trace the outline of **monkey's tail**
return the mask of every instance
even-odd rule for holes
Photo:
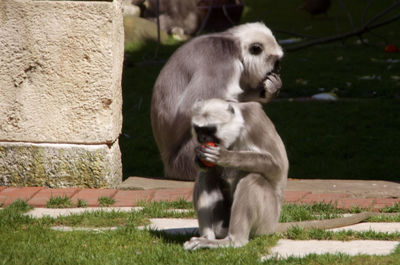
[[[351,216],[332,219],[322,220],[305,221],[299,222],[279,223],[275,231],[277,233],[282,233],[287,232],[290,228],[295,227],[299,227],[305,229],[314,229],[312,228],[321,229],[326,229],[337,228],[351,225],[359,223],[373,216],[380,215],[383,213],[367,212],[362,212],[364,213],[359,213]]]

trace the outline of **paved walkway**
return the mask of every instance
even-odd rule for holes
[[[99,197],[109,197],[115,200],[113,207],[135,207],[139,201],[159,201],[183,199],[189,201],[192,199],[193,183],[176,181],[149,179],[137,177],[132,177],[127,180],[121,185],[120,189],[94,189],[72,188],[61,188],[53,189],[41,187],[12,187],[0,186],[0,203],[6,206],[18,199],[23,199],[30,205],[36,207],[45,207],[50,198],[60,196],[62,197],[67,196],[75,203],[80,199],[85,201],[89,207],[95,207],[99,206],[98,201]],[[290,179],[288,183],[285,199],[286,203],[294,203],[335,202],[339,208],[350,208],[355,206],[377,210],[400,202],[400,183],[385,181],[360,181],[338,180],[296,180]]]
[[[192,199],[193,182],[161,180],[136,177],[130,177],[117,189],[88,189],[76,188],[54,189],[39,187],[20,187],[22,188],[0,186],[0,205],[6,206],[18,199],[22,199],[35,208],[26,214],[34,218],[40,218],[46,215],[55,217],[81,213],[87,211],[95,211],[100,209],[104,211],[140,211],[142,207],[135,207],[138,201],[158,201],[183,199],[188,201]],[[376,181],[327,180],[300,180],[290,179],[287,186],[285,201],[289,203],[337,202],[338,207],[349,208],[356,206],[376,211],[384,207],[391,206],[400,202],[400,182]],[[364,254],[373,255],[387,255],[393,252],[399,245],[399,241],[360,240],[343,242],[339,241],[294,240],[280,239],[276,246],[272,248],[268,255],[264,256],[262,260],[273,258],[286,258],[290,256],[302,257],[312,253],[320,254],[341,252],[350,255]],[[153,218],[148,228],[171,233],[196,234],[198,228],[197,219]],[[400,233],[400,223],[362,223],[351,226],[336,229],[331,231],[347,230],[360,231],[370,231],[390,233]],[[67,196],[75,203],[80,199],[85,200],[90,208],[60,209],[49,209],[45,208],[50,197]],[[58,226],[51,229],[68,232],[78,230],[97,232],[118,229],[118,227],[90,228],[86,227],[70,227]],[[105,196],[113,198],[115,202],[110,208],[93,208],[98,206],[98,199]]]

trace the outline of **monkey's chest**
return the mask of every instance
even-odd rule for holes
[[[223,181],[224,182],[226,187],[230,192],[232,195],[234,192],[236,187],[239,180],[245,176],[245,172],[243,172],[239,170],[231,168],[224,168],[220,176]]]

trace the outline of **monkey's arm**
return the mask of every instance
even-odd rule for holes
[[[282,83],[279,75],[274,73],[269,75],[268,75],[266,79],[262,82],[261,82],[257,88],[253,89],[250,88],[245,90],[244,91],[239,97],[239,101],[243,102],[246,101],[254,101],[262,103],[267,103],[273,99],[271,98],[273,98],[278,95],[281,87],[282,87]]]
[[[244,151],[228,150],[222,146],[213,147],[207,145],[196,148],[196,155],[201,159],[213,163],[222,167],[236,168],[242,171],[257,173],[264,175],[266,177],[270,177],[274,176],[279,175],[282,169],[279,162],[271,153],[267,152],[260,153],[251,151]]]

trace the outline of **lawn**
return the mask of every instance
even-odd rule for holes
[[[99,211],[66,217],[34,219],[22,214],[31,209],[22,201],[18,201],[0,211],[0,264],[255,264],[260,263],[260,257],[266,255],[269,249],[281,238],[303,240],[313,239],[338,240],[372,239],[400,241],[400,233],[352,232],[332,232],[315,229],[308,231],[297,228],[290,229],[287,233],[256,237],[245,247],[235,249],[231,248],[215,250],[203,250],[191,252],[185,251],[182,246],[183,242],[189,239],[191,235],[181,236],[173,236],[160,232],[137,229],[148,222],[148,218],[163,217],[177,217],[181,218],[194,217],[193,211],[189,211],[186,216],[181,213],[174,213],[167,210],[176,208],[192,209],[192,205],[182,201],[153,203],[143,203],[144,210],[126,213],[120,212],[109,212]],[[360,256],[352,257],[345,255],[310,255],[303,259],[291,258],[287,260],[277,261],[272,260],[264,264],[395,264],[400,258],[400,246],[395,252],[387,256]],[[329,204],[315,204],[311,205],[284,205],[281,221],[292,221],[333,218],[347,212]],[[84,231],[64,232],[51,230],[50,226],[63,226],[97,227],[118,226],[117,230],[97,232]],[[399,205],[384,210],[391,212],[400,212]],[[400,221],[399,216],[395,219],[375,221]]]
[[[391,43],[400,46],[400,22],[398,21],[363,36],[368,41],[368,45],[359,44],[356,37],[347,40],[313,47],[294,52],[287,52],[282,63],[282,78],[284,83],[279,99],[265,106],[266,112],[275,124],[287,148],[290,165],[289,177],[301,178],[370,179],[400,181],[400,161],[400,53],[384,53],[385,44]],[[172,40],[160,47],[158,58],[153,58],[157,44],[140,42],[126,44],[126,62],[123,74],[123,109],[124,119],[123,132],[120,138],[123,162],[124,178],[135,175],[140,176],[163,177],[163,170],[158,151],[152,136],[150,121],[150,103],[153,84],[166,60],[181,43]],[[326,36],[346,32],[352,29],[346,14],[337,1],[333,1],[332,7],[327,16],[311,17],[297,8],[302,0],[293,1],[247,0],[242,22],[257,21],[262,20],[273,29],[287,31],[316,36]],[[355,27],[360,26],[363,10],[369,1],[344,1],[352,15]],[[339,102],[318,102],[307,100],[315,93],[335,91],[340,98]],[[394,1],[373,1],[367,13],[366,20],[393,3]],[[276,35],[279,40],[293,37],[276,31]],[[389,13],[382,19],[398,14],[399,6],[396,12]]]

